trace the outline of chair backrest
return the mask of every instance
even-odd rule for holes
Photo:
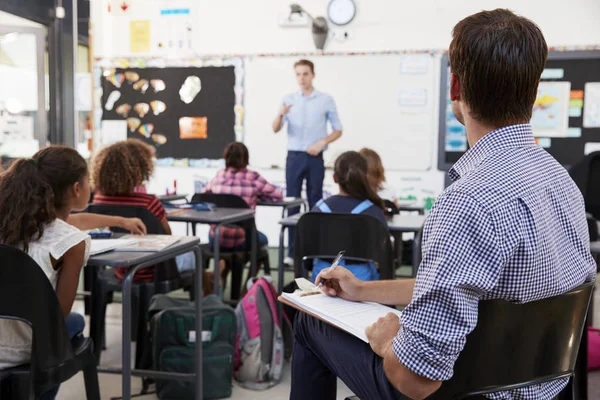
[[[590,282],[582,285],[564,294],[523,304],[517,304],[502,300],[480,301],[477,326],[471,334],[467,336],[466,344],[454,367],[454,376],[448,381],[443,383],[440,389],[427,399],[463,399],[472,396],[519,388],[551,381],[558,378],[568,377],[573,373],[594,283]]]
[[[147,234],[165,235],[166,232],[160,221],[147,208],[139,206],[105,205],[89,204],[86,212],[112,216],[118,216],[126,218],[139,218],[146,226]],[[163,281],[175,279],[180,277],[175,260],[169,260],[155,270],[155,281]],[[115,226],[111,231],[119,233],[123,233],[127,231]]]
[[[345,257],[370,260],[378,264],[381,279],[392,279],[394,274],[393,265],[393,250],[389,232],[386,226],[380,221],[372,216],[363,214],[307,213],[299,219],[296,230],[294,252],[295,265],[300,266],[304,257],[319,256],[329,256],[334,257],[340,250],[345,250]]]
[[[569,169],[569,173],[579,188],[583,195],[587,212],[591,213],[595,219],[600,219],[600,152],[594,152],[587,155]]]
[[[385,215],[390,216],[397,215],[401,214],[399,209],[391,200],[383,199],[382,200],[384,204],[384,211]]]
[[[31,363],[32,383],[39,371],[47,371],[75,358],[68,335],[65,320],[56,295],[48,279],[36,262],[25,253],[15,248],[0,244],[0,319],[10,319],[24,321],[32,327],[32,344]]]
[[[242,197],[231,194],[218,194],[208,192],[210,193],[196,193],[192,198],[192,202],[203,202],[212,203],[221,208],[232,208],[249,209],[250,207]],[[252,228],[255,223],[254,219],[232,224],[243,228],[246,232],[246,237],[249,237]],[[247,239],[246,244],[249,250],[251,243]]]

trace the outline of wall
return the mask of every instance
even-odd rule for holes
[[[350,38],[343,42],[330,39],[325,50],[342,52],[420,49],[446,49],[450,41],[452,27],[461,19],[482,9],[508,8],[533,20],[540,25],[550,46],[580,46],[600,44],[600,30],[597,22],[600,17],[600,0],[424,0],[408,2],[395,0],[356,0],[358,10],[355,20],[345,28],[329,27],[335,31],[340,30],[349,32]],[[207,0],[195,3],[195,54],[200,55],[315,52],[309,28],[281,28],[277,23],[289,13],[289,2],[278,0],[247,1],[243,0]],[[101,1],[92,1],[92,21],[94,33],[94,49],[96,57],[131,56],[127,53],[128,39],[122,35],[129,32],[118,31],[119,19],[107,17]],[[177,178],[179,193],[193,193],[195,177],[211,178],[217,171],[208,169],[158,168],[150,185],[152,192],[161,193]],[[443,173],[434,170],[424,173],[393,172],[388,174],[388,182],[400,191],[404,188],[412,188],[424,196],[437,195],[443,186]],[[277,243],[278,227],[276,223],[280,210],[270,209],[258,209],[258,227],[267,233],[273,246]],[[298,0],[298,4],[315,16],[325,15],[328,2],[323,0]],[[284,181],[284,170],[259,170],[269,179],[276,182]],[[432,159],[437,160],[437,133],[432,144]],[[147,3],[165,4],[164,0],[143,0]],[[331,185],[331,172],[327,171],[326,184]],[[182,227],[175,227],[175,233],[185,232]]]
[[[539,24],[550,46],[600,44],[600,30],[597,25],[600,14],[600,2],[596,0],[426,0],[408,2],[395,0],[356,0],[358,10],[356,18],[347,28],[352,37],[343,43],[330,40],[326,50],[339,51],[371,51],[395,49],[447,49],[453,25],[466,16],[482,9],[506,7],[532,19]],[[299,52],[314,50],[309,28],[279,28],[278,21],[289,14],[289,2],[278,0],[247,1],[241,0],[207,0],[197,2],[196,20],[196,52],[201,54]],[[126,43],[122,36],[102,31],[102,25],[110,21],[105,17],[103,1],[92,1],[92,21],[96,35],[94,36],[96,56],[121,56],[128,55],[119,44]],[[315,16],[326,16],[326,0],[298,0],[298,4]],[[149,4],[154,0],[144,0],[143,4]]]

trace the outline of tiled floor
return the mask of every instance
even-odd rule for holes
[[[101,366],[120,368],[121,362],[121,311],[120,304],[110,304],[106,316],[107,342],[107,349],[102,354]],[[234,384],[232,400],[261,400],[265,399],[276,400],[289,399],[290,381],[290,364],[284,366],[284,375],[281,383],[266,391],[252,391],[241,388]],[[79,374],[63,385],[56,399],[60,400],[80,400],[85,399],[85,393],[82,374]],[[121,375],[100,374],[101,398],[105,400],[120,396],[121,384]],[[600,399],[600,371],[589,374],[589,399]],[[338,386],[338,399],[343,399],[352,393],[340,380]],[[600,296],[596,296],[594,309],[596,325],[600,325]],[[139,393],[141,382],[140,378],[132,378],[132,393]],[[83,305],[82,301],[77,301],[74,307],[74,311],[83,313]],[[147,395],[135,398],[140,400],[149,399],[155,399],[155,395]]]

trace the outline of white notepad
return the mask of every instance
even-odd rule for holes
[[[115,249],[130,246],[137,244],[137,240],[132,238],[128,239],[92,239],[91,242],[90,254],[91,256],[115,250]]]
[[[384,317],[390,312],[394,313],[400,317],[401,312],[395,309],[380,304],[368,302],[353,302],[334,297],[329,297],[323,293],[304,295],[309,288],[306,283],[307,281],[311,286],[310,293],[316,289],[314,285],[303,278],[299,278],[304,281],[297,283],[304,291],[298,291],[292,294],[288,293],[282,293],[278,300],[302,311],[306,312],[324,321],[357,337],[367,343],[369,343],[365,333],[365,329],[377,321],[380,317]]]

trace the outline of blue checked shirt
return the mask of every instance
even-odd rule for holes
[[[424,227],[423,252],[412,300],[402,313],[400,330],[393,342],[393,351],[401,363],[417,374],[433,380],[445,381],[452,377],[454,364],[465,344],[467,335],[476,327],[479,300],[504,299],[519,303],[529,302],[561,294],[595,277],[596,266],[589,249],[589,237],[582,195],[565,170],[546,151],[536,145],[529,125],[515,125],[496,130],[484,136],[454,165],[449,174],[455,182],[442,193],[434,205]],[[568,380],[564,379],[513,391],[487,395],[493,399],[551,399],[563,389]]]
[[[302,92],[298,92],[285,96],[283,100],[283,104],[292,106],[284,118],[287,123],[288,141],[288,150],[293,151],[306,151],[310,145],[328,136],[327,125],[328,120],[331,125],[332,130],[342,130],[342,127],[333,98],[329,95],[314,89],[310,96],[304,96]]]

